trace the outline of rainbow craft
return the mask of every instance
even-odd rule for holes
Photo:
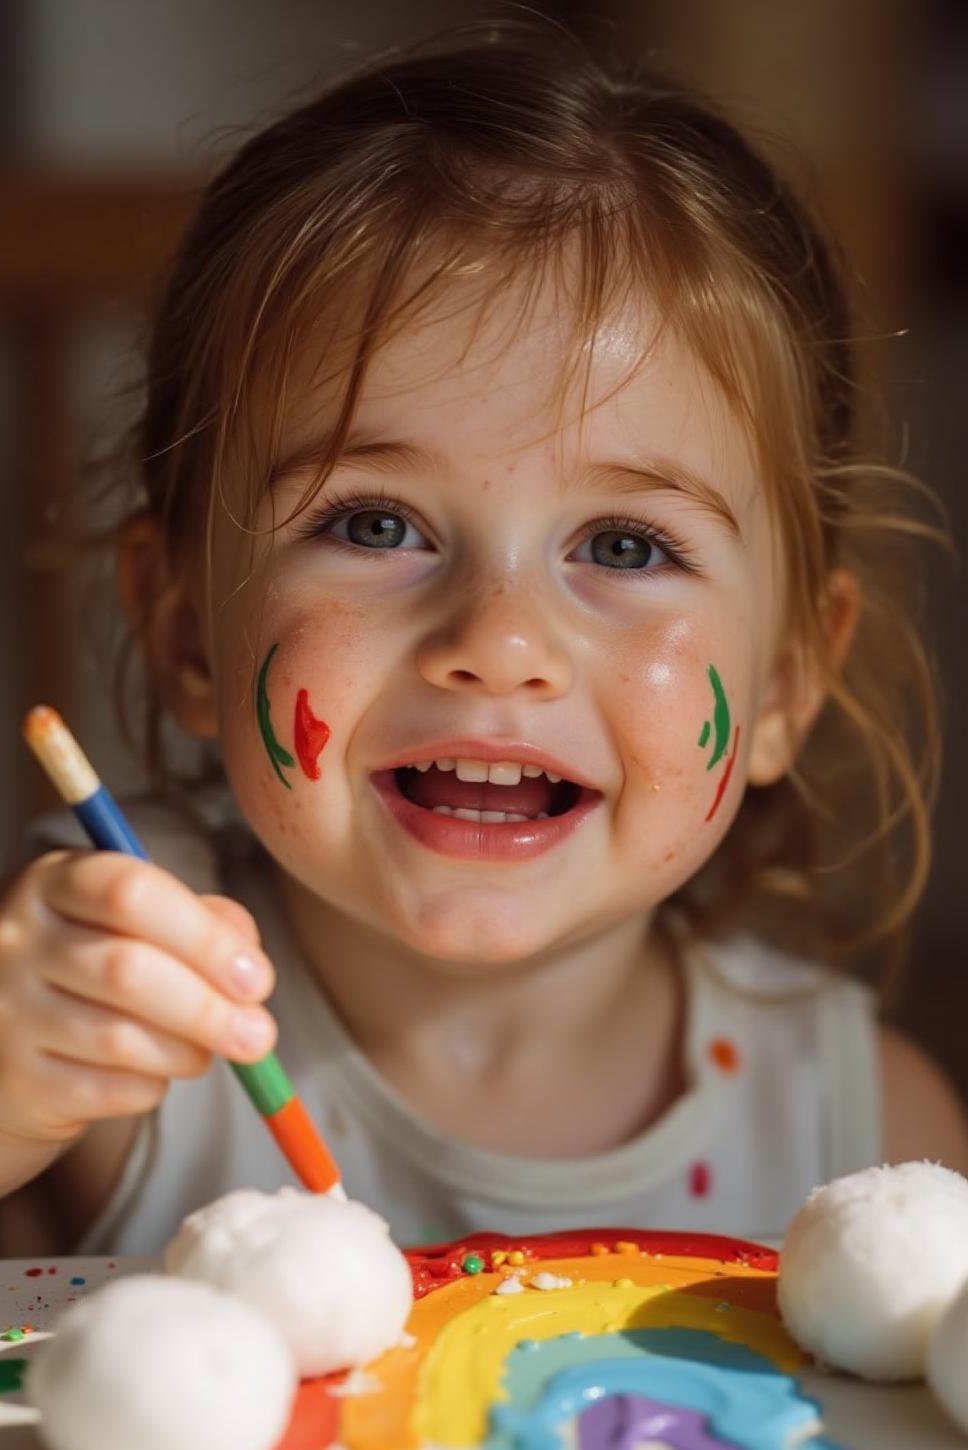
[[[724,1450],[837,1450],[821,1433],[819,1407],[801,1391],[793,1375],[807,1362],[781,1325],[775,1305],[776,1253],[749,1243],[714,1235],[594,1229],[516,1239],[492,1233],[409,1253],[417,1298],[408,1326],[410,1341],[354,1375],[303,1383],[283,1450],[427,1450]]]
[[[37,706],[28,713],[23,724],[23,736],[65,803],[69,805],[97,849],[115,851],[147,860],[149,855],[59,714],[48,706]],[[229,1064],[302,1184],[310,1191],[326,1192],[340,1182],[339,1170],[275,1054],[271,1052],[254,1064]]]

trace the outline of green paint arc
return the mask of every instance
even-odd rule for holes
[[[283,773],[282,767],[292,768],[295,764],[294,757],[283,747],[276,737],[271,719],[271,707],[268,692],[267,682],[270,665],[278,648],[277,642],[270,649],[259,672],[256,688],[256,711],[260,730],[266,750],[275,773],[286,788],[292,790],[291,783]]]
[[[726,752],[730,740],[731,732],[730,711],[721,679],[714,666],[710,665],[706,668],[714,696],[713,727],[715,735],[713,753],[707,764],[707,770],[712,770]]]

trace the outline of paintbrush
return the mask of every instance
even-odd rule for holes
[[[45,705],[30,710],[23,724],[24,738],[65,803],[70,806],[96,848],[114,851],[148,860],[148,853],[58,713]],[[311,1191],[326,1192],[340,1183],[339,1169],[275,1054],[271,1052],[253,1064],[229,1064],[300,1181]]]

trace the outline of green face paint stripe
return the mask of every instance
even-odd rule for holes
[[[715,700],[713,716],[713,724],[715,732],[715,738],[713,754],[707,764],[707,770],[711,770],[716,765],[726,752],[731,735],[730,720],[730,712],[721,680],[714,666],[710,664],[707,669]]]
[[[256,690],[256,707],[259,726],[263,741],[275,773],[287,789],[292,789],[291,784],[282,771],[281,766],[292,767],[295,763],[293,756],[281,745],[276,736],[271,721],[271,709],[267,687],[268,672],[273,658],[279,646],[276,642],[269,651],[259,673]]]
[[[704,748],[708,741],[711,728],[710,723],[707,719],[703,725],[699,739],[697,743],[699,748]]]

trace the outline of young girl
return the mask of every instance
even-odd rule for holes
[[[7,889],[0,915],[0,1164],[8,1253],[67,1249],[154,1252],[188,1210],[235,1185],[279,1186],[289,1171],[222,1059],[255,1060],[274,1043],[341,1164],[348,1191],[380,1209],[400,1241],[600,1223],[707,1228],[773,1238],[814,1183],[880,1159],[927,1155],[968,1168],[965,1132],[952,1092],[910,1044],[875,1027],[866,991],[821,966],[851,941],[888,939],[911,910],[924,874],[924,783],[902,732],[925,678],[895,574],[898,475],[856,457],[845,307],[828,248],[782,184],[724,120],[662,79],[606,75],[571,42],[551,33],[491,32],[372,67],[255,137],[212,185],[183,247],[156,320],[138,448],[143,499],[120,536],[121,595],[149,664],[159,710],[218,748],[228,790],[195,793],[190,811],[166,793],[129,807],[156,865],[88,851],[60,817],[37,831],[39,856]],[[897,860],[896,825],[914,825],[907,876],[872,869]]]

